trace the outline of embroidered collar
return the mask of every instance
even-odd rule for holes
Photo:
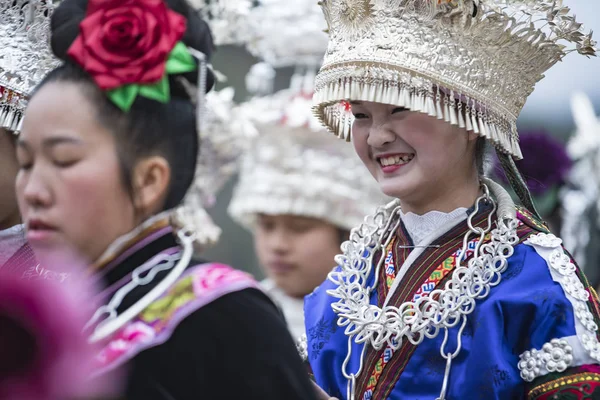
[[[440,227],[454,221],[458,221],[466,217],[468,209],[463,207],[456,209],[450,213],[446,213],[438,211],[431,211],[422,215],[418,215],[412,212],[404,213],[400,210],[400,216],[408,233],[416,246],[421,245],[425,239]]]
[[[514,205],[498,185],[490,184],[500,202],[496,228],[492,230],[492,217],[497,209],[485,187],[485,194],[476,201],[475,208],[467,220],[469,230],[464,239],[465,246],[473,234],[480,236],[480,243],[491,230],[491,242],[476,247],[475,254],[468,266],[459,266],[455,269],[451,279],[444,287],[414,301],[408,301],[397,307],[386,305],[382,308],[369,303],[371,291],[377,287],[377,280],[370,288],[367,283],[373,267],[377,278],[382,260],[373,266],[374,256],[386,248],[400,224],[399,211],[399,201],[394,201],[377,211],[375,215],[367,217],[362,225],[351,232],[350,239],[342,247],[345,253],[336,258],[341,267],[330,273],[329,278],[337,287],[327,293],[338,300],[331,305],[338,318],[338,326],[344,326],[349,342],[364,343],[378,349],[387,344],[397,350],[406,339],[416,346],[426,338],[434,338],[443,329],[447,335],[447,329],[461,322],[463,327],[467,316],[475,308],[475,299],[487,296],[491,287],[500,282],[502,272],[506,269],[507,261],[514,251],[512,246],[519,240],[516,231],[519,222],[515,219]],[[484,204],[492,202],[494,207],[488,218],[487,228],[474,229],[473,218]],[[362,363],[358,371],[350,372],[343,368],[342,373],[348,381],[347,397],[354,400],[356,380],[363,368]],[[485,279],[481,278],[481,268],[486,269]],[[346,366],[351,355],[350,350],[343,365]],[[451,297],[456,301],[445,301]],[[364,357],[365,346],[360,357]],[[495,259],[491,264],[488,259]]]
[[[140,225],[128,233],[116,239],[105,251],[92,266],[92,270],[97,271],[102,271],[102,275],[116,265],[123,255],[130,253],[132,248],[139,248],[141,244],[148,244],[145,242],[152,241],[153,234],[166,228],[170,228],[168,212],[163,212],[148,219]]]

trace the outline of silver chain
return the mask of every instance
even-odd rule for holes
[[[89,341],[94,343],[104,339],[120,329],[153,302],[157,300],[181,275],[188,266],[193,254],[193,242],[196,235],[192,232],[184,229],[177,231],[177,235],[184,250],[171,255],[160,254],[138,267],[132,273],[132,279],[115,293],[106,305],[101,306],[86,325],[84,331],[95,327]],[[145,295],[130,307],[119,314],[117,310],[124,298],[136,288],[150,284],[159,272],[171,271],[153,288]]]
[[[338,318],[338,326],[345,327],[345,333],[348,337],[348,352],[342,366],[342,374],[347,380],[347,399],[355,400],[356,379],[362,371],[364,355],[368,343],[376,349],[380,349],[386,344],[397,351],[405,338],[416,346],[426,338],[435,338],[441,329],[447,330],[461,323],[460,336],[467,317],[475,309],[475,300],[487,297],[491,288],[500,283],[500,275],[506,268],[508,259],[514,252],[513,246],[519,241],[516,233],[517,221],[511,217],[497,220],[495,229],[491,230],[496,209],[496,204],[489,194],[488,187],[483,185],[484,194],[476,201],[474,210],[467,219],[469,230],[465,235],[461,254],[451,278],[442,289],[437,289],[413,302],[406,302],[398,307],[386,306],[382,308],[370,304],[370,295],[376,288],[380,269],[385,257],[380,257],[376,267],[374,283],[370,286],[365,285],[372,270],[374,256],[386,248],[399,226],[399,202],[395,201],[378,210],[374,216],[369,216],[361,226],[352,230],[350,239],[341,246],[345,254],[335,257],[340,269],[330,273],[329,278],[338,288],[327,291],[330,296],[340,299],[331,305]],[[352,342],[365,344],[362,351],[358,371],[350,374],[347,369],[352,353]],[[492,204],[493,208],[488,217],[487,226],[483,228],[475,227],[472,221],[484,203]],[[473,256],[466,267],[461,265],[465,258],[470,238],[474,235],[478,237]],[[445,353],[448,377],[452,360],[461,349],[459,336],[457,348],[454,353]],[[444,399],[448,381],[446,376],[440,399]],[[484,237],[491,231],[491,243],[483,244]]]

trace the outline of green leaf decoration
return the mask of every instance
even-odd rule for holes
[[[165,74],[161,80],[153,84],[129,84],[107,91],[108,98],[124,112],[129,112],[133,103],[138,95],[163,103],[167,103],[170,99],[170,88],[168,75],[185,73],[197,70],[197,65],[195,60],[188,50],[186,45],[182,42],[178,42],[170,53],[165,66]]]
[[[167,103],[170,99],[170,89],[168,77],[166,74],[160,81],[154,84],[139,85],[139,94],[147,98],[163,103]]]
[[[110,100],[122,110],[122,111],[127,112],[129,111],[138,94],[140,90],[140,85],[133,84],[129,84],[107,91],[107,94]]]
[[[166,74],[178,74],[190,72],[197,70],[197,65],[195,60],[188,50],[186,45],[182,42],[177,42],[177,43],[169,55],[166,64]]]

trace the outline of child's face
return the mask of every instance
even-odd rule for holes
[[[399,198],[403,204],[423,205],[441,196],[447,198],[459,189],[465,180],[477,175],[475,156],[476,135],[454,126],[449,123],[419,112],[414,112],[396,106],[369,102],[352,102],[351,106],[355,119],[352,130],[352,140],[358,155],[379,183],[382,191],[387,195]]]
[[[337,227],[318,219],[287,215],[270,215],[260,214],[257,218],[254,238],[255,242],[255,249],[260,263],[268,277],[289,296],[300,298],[310,293],[326,279],[328,272],[332,270],[335,265],[334,256],[340,253],[340,231]]]

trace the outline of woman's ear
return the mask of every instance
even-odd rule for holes
[[[169,164],[165,158],[161,156],[151,156],[140,161],[136,164],[132,178],[134,190],[134,206],[136,210],[141,210],[144,217],[147,217],[160,211],[165,201],[170,183],[170,168]]]

